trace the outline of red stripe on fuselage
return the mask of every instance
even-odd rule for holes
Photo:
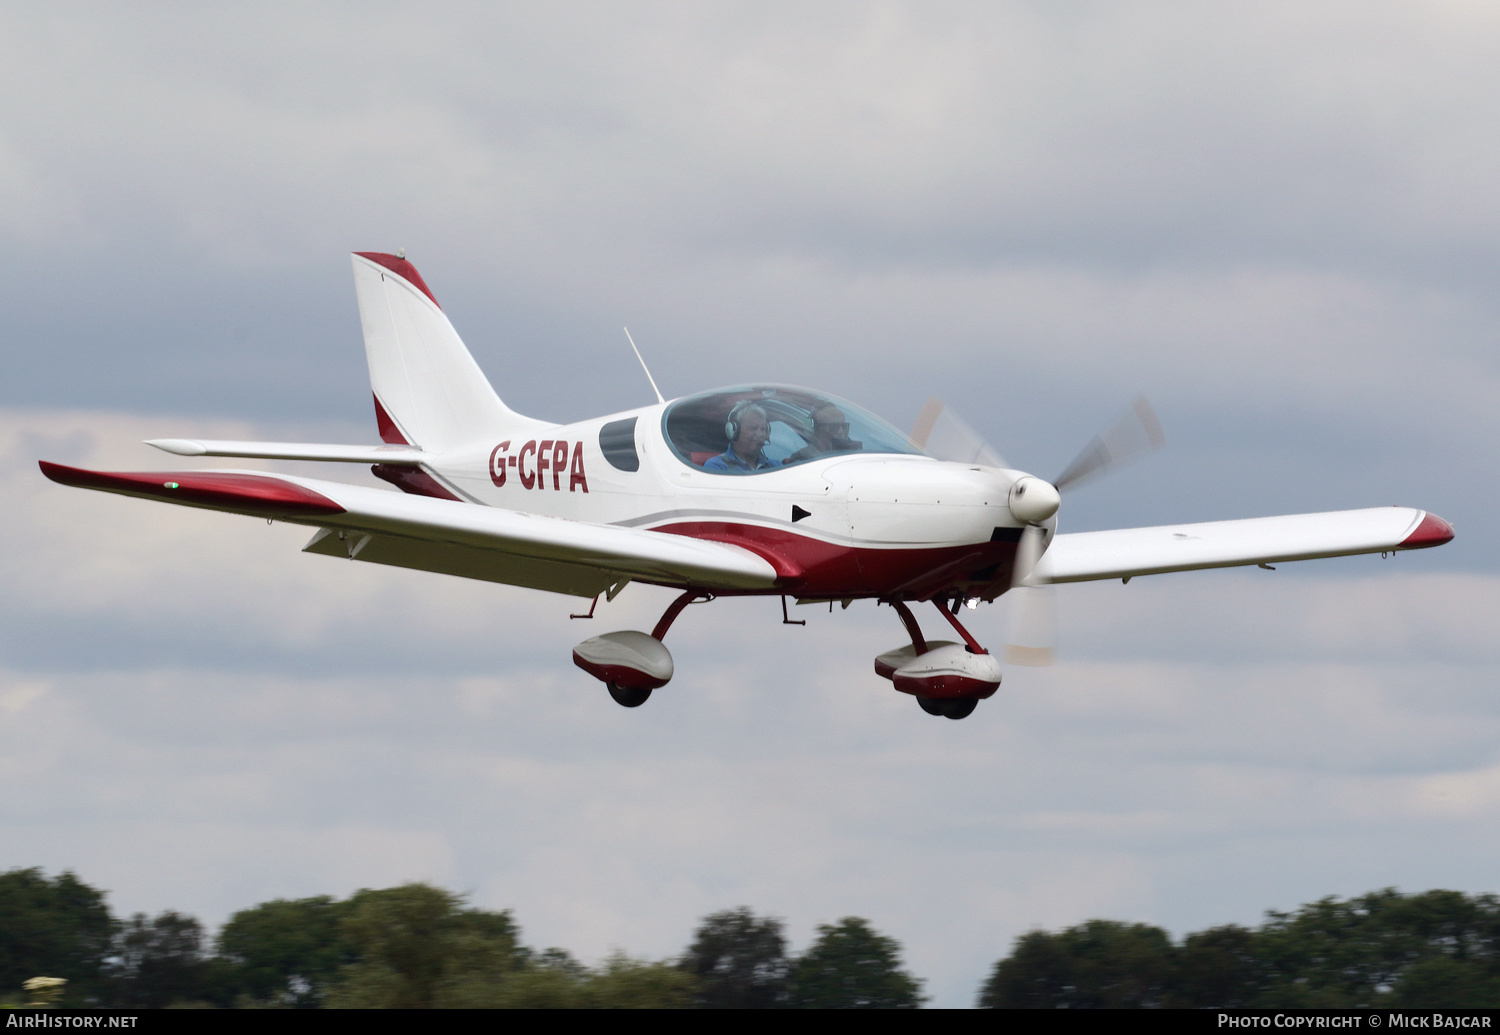
[[[1015,543],[997,542],[939,547],[878,549],[846,546],[824,541],[784,529],[731,522],[697,521],[671,523],[652,530],[740,546],[764,558],[778,572],[778,591],[792,591],[801,596],[826,597],[864,597],[896,594],[924,599],[956,584],[973,581],[974,573],[1000,564],[1002,568],[980,581],[1008,581]]]
[[[169,502],[264,516],[314,516],[344,513],[344,508],[316,491],[273,476],[205,471],[171,472],[97,472],[41,461],[40,468],[49,479],[64,485],[114,492]]]

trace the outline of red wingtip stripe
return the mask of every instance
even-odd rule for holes
[[[357,252],[356,255],[375,263],[409,282],[424,294],[435,306],[441,307],[417,270],[409,261],[391,254],[374,252]]]
[[[261,516],[324,515],[344,513],[344,508],[316,491],[275,476],[220,472],[210,470],[179,472],[99,472],[40,461],[41,472],[49,479],[68,486],[109,491],[169,502],[199,506]]]
[[[1450,523],[1434,514],[1426,513],[1417,527],[1400,545],[1403,549],[1427,548],[1442,545],[1452,540],[1456,534]]]

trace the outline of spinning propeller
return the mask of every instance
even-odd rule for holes
[[[1045,574],[1039,570],[1049,532],[1045,523],[1059,511],[1062,490],[1088,481],[1142,453],[1161,447],[1165,440],[1158,419],[1147,400],[1139,395],[1128,409],[1084,448],[1053,483],[1030,475],[1022,475],[1012,485],[1008,502],[1013,516],[1024,523],[1013,566],[1010,591],[1017,594],[1013,625],[1004,658],[1012,664],[1049,665],[1054,659],[1055,605]],[[912,440],[931,455],[941,459],[992,467],[1009,467],[978,433],[935,398],[928,399],[913,429]]]

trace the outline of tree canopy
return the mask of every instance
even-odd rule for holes
[[[1159,927],[1095,920],[1055,933],[1032,931],[1018,938],[1010,955],[997,962],[979,997],[979,1006],[996,1008],[1161,1006],[1209,1008],[1492,1007],[1500,1003],[1500,899],[1440,890],[1410,895],[1387,889],[1345,900],[1328,897],[1287,913],[1269,912],[1263,925],[1253,929],[1230,925],[1190,934],[1178,945]]]
[[[13,870],[0,875],[0,982],[0,989],[17,990],[26,980],[43,975],[68,980],[64,1003],[77,1004],[102,993],[105,963],[112,953],[117,924],[108,910],[103,893],[83,883],[69,871],[49,880],[39,868]]]
[[[111,978],[110,1001],[121,1007],[162,1008],[172,1004],[200,1000],[209,993],[211,965],[204,953],[204,935],[201,924],[194,918],[172,911],[166,911],[153,919],[138,913],[126,922],[117,936],[114,955],[107,970]]]
[[[799,1008],[822,1009],[912,1009],[922,1006],[921,983],[902,968],[899,943],[873,930],[868,921],[858,917],[845,917],[837,925],[819,925],[818,937],[806,953],[796,961],[790,976],[789,1005]]]
[[[344,932],[344,921],[349,912],[349,904],[324,896],[295,900],[276,899],[233,914],[218,936],[218,954],[232,973],[230,994],[261,1005],[303,1008],[319,1006],[340,968],[356,962],[356,948]]]
[[[757,917],[747,906],[711,914],[702,920],[692,943],[682,957],[680,968],[697,978],[696,1005],[703,1008],[726,1009],[761,1009],[782,1006],[786,1001],[789,966],[782,923],[778,919]]]

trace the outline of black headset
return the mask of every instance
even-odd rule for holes
[[[740,418],[747,409],[753,408],[759,411],[770,420],[762,407],[753,399],[743,399],[733,407],[728,415],[724,428],[726,437],[731,444],[737,440],[740,430]]]

